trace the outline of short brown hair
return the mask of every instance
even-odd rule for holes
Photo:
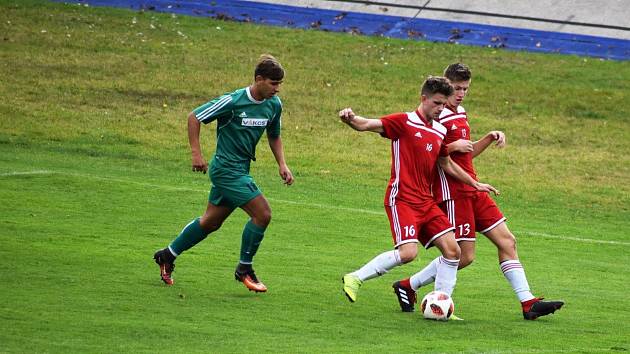
[[[444,71],[444,76],[452,82],[459,82],[466,81],[470,80],[472,75],[470,69],[467,65],[460,63],[453,63],[448,66]]]
[[[254,78],[259,75],[264,78],[273,80],[278,81],[282,80],[284,76],[284,70],[283,68],[276,58],[271,55],[267,54],[262,54],[259,59],[255,69]]]
[[[421,91],[421,95],[429,97],[439,93],[447,97],[453,94],[454,90],[450,83],[448,79],[444,77],[433,76],[429,76],[425,81],[422,86]]]

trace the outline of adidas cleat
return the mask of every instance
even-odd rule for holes
[[[534,320],[539,317],[551,314],[560,309],[564,304],[564,302],[558,301],[543,301],[544,298],[534,298],[534,299],[522,302],[523,313],[524,319],[529,320]]]
[[[449,320],[462,321],[464,321],[464,319],[459,317],[454,314],[451,314],[450,318],[449,316]]]
[[[397,297],[400,307],[403,312],[413,312],[415,307],[416,299],[416,293],[411,287],[409,283],[409,278],[404,280],[395,282],[392,286]]]

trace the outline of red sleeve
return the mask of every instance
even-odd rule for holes
[[[443,156],[441,157],[447,156],[449,155],[447,145],[445,140],[444,139],[440,145],[440,149],[439,156]]]
[[[405,126],[407,119],[406,113],[396,113],[387,115],[380,118],[381,122],[382,122],[384,131],[381,135],[386,138],[393,140],[397,139],[403,134]]]

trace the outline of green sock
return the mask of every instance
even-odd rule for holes
[[[184,227],[183,229],[175,240],[173,240],[169,247],[177,256],[183,252],[189,249],[206,238],[209,233],[203,230],[200,225],[199,218],[196,218]]]
[[[265,228],[255,225],[250,219],[245,226],[243,231],[240,255],[240,262],[246,264],[251,264],[254,256],[256,253],[264,236]]]

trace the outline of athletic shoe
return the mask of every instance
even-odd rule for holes
[[[460,321],[464,321],[464,319],[459,317],[454,314],[451,314],[451,315],[449,319],[451,320]]]
[[[400,307],[403,312],[413,312],[416,301],[416,292],[410,287],[409,279],[405,279],[400,281],[395,282],[392,286],[397,297]]]
[[[521,303],[522,305],[524,319],[529,320],[534,320],[541,316],[552,314],[557,310],[558,310],[565,304],[560,301],[541,301],[545,298],[535,298]]]
[[[343,286],[343,290],[350,302],[356,302],[357,295],[358,291],[361,286],[363,282],[356,276],[351,274],[347,274],[342,278]]]
[[[163,282],[168,285],[173,285],[172,273],[175,267],[174,261],[174,257],[167,248],[156,251],[153,257],[155,261],[160,267],[160,275]]]
[[[237,270],[234,274],[235,279],[243,283],[250,291],[259,292],[267,292],[267,287],[263,283],[258,280],[253,269],[251,269],[242,273]]]

